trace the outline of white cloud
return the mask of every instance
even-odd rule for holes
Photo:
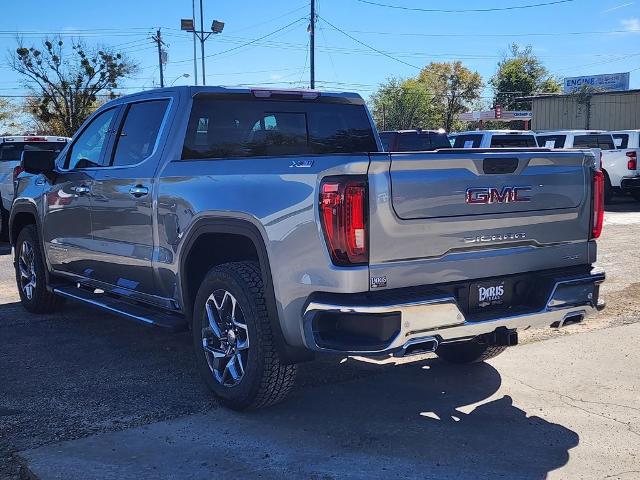
[[[621,20],[621,24],[626,31],[631,32],[640,32],[640,19],[636,18],[627,18],[629,19],[625,19]]]

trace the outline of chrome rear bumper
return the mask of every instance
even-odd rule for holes
[[[561,326],[568,320],[579,321],[604,305],[598,305],[598,285],[605,280],[605,272],[591,272],[591,274],[570,278],[565,278],[555,283],[544,308],[538,311],[515,315],[476,321],[467,320],[453,297],[413,299],[407,302],[395,303],[384,302],[360,304],[318,301],[310,301],[304,311],[303,320],[305,339],[308,348],[315,351],[348,354],[373,355],[393,354],[422,339],[436,339],[438,344],[468,339],[492,332],[501,327],[509,329],[524,329],[544,327],[555,325]],[[374,348],[356,349],[342,349],[323,346],[314,329],[314,320],[319,316],[328,312],[337,315],[362,315],[365,322],[368,314],[373,316],[383,314],[400,316],[399,330],[392,339]]]

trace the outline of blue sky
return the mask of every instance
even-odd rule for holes
[[[316,79],[320,89],[357,91],[366,97],[389,76],[414,76],[420,67],[432,61],[460,60],[488,80],[510,43],[530,44],[550,71],[558,77],[631,71],[631,88],[640,88],[640,0],[569,0],[553,5],[527,9],[478,13],[431,13],[378,6],[359,0],[318,0]],[[49,0],[30,0],[27,13],[22,3],[4,0],[0,26],[0,49],[7,51],[15,49],[15,31],[21,31],[26,44],[37,43],[44,34],[62,33],[66,39],[81,36],[86,43],[116,46],[140,65],[135,78],[125,81],[123,92],[152,87],[158,83],[157,54],[148,36],[160,26],[168,44],[169,60],[165,76],[167,83],[184,84],[193,82],[192,46],[190,35],[179,31],[180,17],[191,17],[191,0],[112,0],[100,2],[92,0],[66,0],[53,7]],[[208,84],[231,85],[247,84],[307,87],[309,75],[307,49],[308,2],[304,0],[234,1],[205,0],[205,26],[215,18],[227,22],[224,32],[208,41],[206,47]],[[376,0],[380,3],[411,8],[471,9],[526,5],[552,0],[460,0],[446,3],[422,0]],[[25,93],[18,79],[3,63],[0,67],[0,95],[19,95]],[[334,29],[329,23],[370,47],[401,60],[397,61],[374,51]],[[242,45],[280,29],[277,33],[246,46]],[[487,87],[483,95],[490,97],[492,91]],[[187,79],[179,76],[185,73],[192,75]]]

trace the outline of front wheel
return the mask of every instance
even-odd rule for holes
[[[64,299],[54,294],[47,289],[47,281],[44,258],[41,251],[36,225],[27,225],[20,232],[15,247],[15,265],[16,281],[22,305],[28,312],[39,314],[53,313],[63,304]]]
[[[274,337],[266,306],[263,280],[258,265],[252,262],[239,262],[220,265],[209,271],[201,285],[194,305],[193,336],[197,367],[207,385],[225,406],[237,410],[256,409],[272,405],[284,399],[294,384],[297,369],[295,365],[283,365],[280,361],[274,342]]]
[[[458,342],[440,345],[435,352],[438,357],[448,362],[458,364],[476,363],[484,361],[494,357],[506,350],[507,346],[498,346],[481,343],[475,340]]]

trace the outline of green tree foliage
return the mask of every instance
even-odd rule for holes
[[[373,117],[379,130],[396,130],[416,128],[428,128],[430,112],[430,95],[425,86],[412,79],[405,80],[396,78],[390,78],[372,95],[371,100]]]
[[[458,114],[468,111],[470,106],[479,100],[483,86],[482,78],[479,73],[466,68],[460,61],[440,63],[432,62],[421,71],[417,79],[418,83],[424,85],[426,89],[432,93],[431,103],[432,119],[431,123],[450,131],[461,124],[457,119]]]
[[[561,91],[561,85],[558,80],[551,76],[539,59],[532,52],[532,47],[528,46],[523,49],[516,44],[511,44],[509,53],[499,62],[497,71],[491,79],[489,84],[493,87],[495,104],[500,105],[506,110],[531,108],[530,102],[516,102],[517,98],[537,93],[557,93]]]
[[[19,41],[15,57],[11,58],[10,66],[23,77],[25,86],[30,92],[30,102],[27,106],[39,126],[43,124],[51,128],[50,134],[72,136],[82,123],[97,107],[100,95],[115,97],[113,90],[118,87],[119,81],[135,73],[135,65],[120,54],[107,49],[88,49],[81,43],[73,43],[69,52],[62,40],[51,41],[47,39],[43,43],[42,48],[26,47]]]

